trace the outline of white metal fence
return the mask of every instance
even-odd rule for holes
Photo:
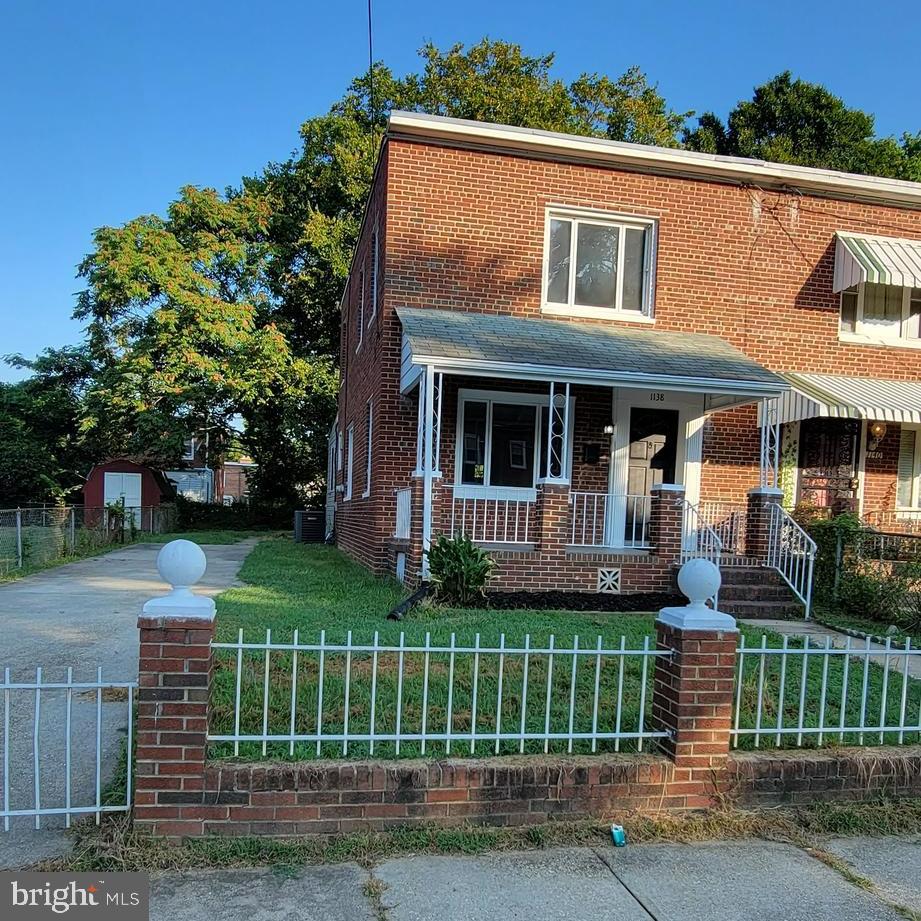
[[[829,636],[819,645],[807,638],[784,637],[773,644],[763,635],[759,646],[748,646],[742,634],[737,651],[737,675],[732,733],[734,746],[780,748],[834,744],[851,746],[919,743],[921,733],[921,649],[894,647],[889,639],[884,645],[847,639],[841,647],[833,646]]]
[[[125,508],[124,516],[107,507],[60,506],[46,506],[17,509],[0,509],[0,574],[87,552],[109,544],[128,542],[140,533],[165,533],[175,525],[175,510],[170,506]]]
[[[394,536],[398,539],[409,539],[411,535],[411,509],[412,492],[411,488],[396,489],[396,519]]]
[[[576,636],[561,648],[553,635],[535,644],[529,634],[519,646],[508,645],[501,634],[497,645],[484,645],[478,633],[470,640],[452,634],[448,645],[433,645],[429,633],[422,645],[408,645],[401,632],[398,644],[381,642],[377,631],[370,643],[355,642],[350,630],[344,642],[329,642],[323,630],[317,642],[303,642],[296,631],[289,641],[273,640],[269,630],[262,642],[247,642],[241,629],[236,642],[213,642],[217,660],[209,735],[218,755],[244,757],[318,758],[323,757],[406,757],[432,755],[475,755],[642,750],[644,741],[668,735],[649,727],[654,658],[671,654],[651,647],[648,635],[636,649],[623,636],[617,648],[606,647],[600,636],[586,648]]]
[[[507,498],[500,488],[491,493],[488,489],[476,496],[454,495],[452,499],[450,529],[452,535],[465,536],[474,541],[499,544],[506,543],[513,544],[528,543],[533,539],[534,531],[533,515],[536,503],[529,499]]]
[[[806,619],[810,618],[813,581],[813,570],[817,547],[814,541],[781,505],[770,505],[770,512],[767,557],[767,565],[778,571],[804,606]]]
[[[132,796],[133,694],[138,682],[105,680],[100,666],[89,679],[75,678],[73,667],[52,678],[39,666],[32,677],[17,681],[6,667],[0,687],[2,699],[2,792],[0,814],[6,832],[17,819],[32,822],[37,830],[45,819],[70,826],[73,817],[93,815],[98,823],[103,813],[129,810]]]

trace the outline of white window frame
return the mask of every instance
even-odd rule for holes
[[[196,449],[196,440],[195,436],[191,436],[184,441],[182,460],[194,460]],[[190,446],[188,451],[185,446],[186,441]]]
[[[572,316],[599,319],[613,319],[637,323],[654,324],[654,312],[658,222],[655,218],[598,210],[556,205],[550,205],[545,210],[541,298],[542,312],[551,315]],[[575,304],[575,257],[578,239],[578,227],[580,223],[619,227],[616,306],[604,307]],[[547,296],[549,284],[550,232],[551,220],[566,220],[574,222],[570,240],[570,262],[568,302],[564,304],[549,301]],[[626,228],[646,229],[646,249],[644,255],[644,287],[642,299],[643,307],[641,312],[621,308],[623,294],[625,249],[624,240]]]
[[[349,501],[352,497],[352,486],[354,462],[354,424],[350,424],[347,429],[347,440],[346,463],[344,501]]]
[[[336,468],[336,472],[341,472],[343,468],[343,434],[337,423],[336,430],[336,451],[337,455]]]
[[[549,394],[539,394],[469,389],[459,389],[458,394],[457,425],[455,441],[454,496],[458,498],[472,498],[486,495],[491,498],[528,500],[533,501],[536,497],[536,486],[545,481],[540,468],[542,439],[545,435],[542,425],[542,415],[536,408],[549,407]],[[493,407],[495,403],[535,406],[534,483],[531,487],[497,486],[489,485],[492,439]],[[466,402],[483,402],[487,403],[486,426],[486,439],[484,459],[484,484],[467,484],[462,481],[464,415]],[[569,415],[568,448],[565,460],[565,480],[570,480],[573,454],[574,410],[575,397],[570,396]]]
[[[917,511],[921,506],[921,425],[903,423],[900,428],[915,431],[915,441],[910,505],[895,505],[895,511]]]
[[[365,487],[361,498],[369,498],[371,490],[373,431],[373,404],[372,399],[368,399],[366,406],[366,470]]]
[[[369,327],[374,320],[377,314],[378,287],[379,267],[379,229],[376,223],[372,232],[372,265],[371,288],[371,313],[367,323]]]
[[[363,262],[359,270],[358,281],[359,285],[358,304],[357,308],[358,314],[357,318],[358,340],[355,351],[359,351],[363,343],[364,319],[365,297],[365,266]]]
[[[843,298],[851,289],[839,293],[839,340],[869,344],[894,346],[912,348],[921,348],[921,337],[909,337],[908,326],[910,319],[913,288],[903,287],[901,319],[897,329],[894,324],[888,329],[880,324],[864,322],[864,304],[867,283],[862,282],[857,285],[857,303],[855,312],[854,333],[843,329]]]

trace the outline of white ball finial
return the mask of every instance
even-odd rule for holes
[[[716,596],[721,585],[721,576],[718,567],[708,560],[701,558],[696,558],[687,561],[681,568],[678,575],[678,585],[680,590],[689,600],[692,606],[702,606],[711,598]]]
[[[204,576],[207,566],[207,557],[199,545],[187,540],[179,539],[167,543],[160,551],[157,558],[157,568],[163,580],[173,586],[167,595],[149,600],[143,607],[143,616],[181,620],[191,619],[213,621],[215,613],[215,603],[212,598],[194,594],[190,588]]]
[[[175,587],[187,588],[199,581],[206,571],[207,561],[205,554],[200,546],[189,540],[178,539],[168,542],[160,551],[157,558],[157,569],[164,581]]]
[[[718,567],[708,560],[701,558],[694,558],[683,564],[678,575],[678,585],[682,593],[688,597],[689,603],[683,607],[669,607],[661,609],[657,621],[684,630],[729,631],[736,631],[736,623],[734,617],[707,606],[706,602],[715,597],[721,584],[721,577]]]

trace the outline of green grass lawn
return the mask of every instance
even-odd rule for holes
[[[228,545],[237,543],[250,538],[274,535],[277,532],[240,530],[204,530],[200,531],[171,532],[160,534],[150,534],[146,533],[138,535],[138,541],[144,543],[164,544],[177,539],[185,539],[198,544]]]
[[[445,732],[450,707],[452,732],[495,733],[498,709],[502,732],[518,732],[524,698],[526,732],[543,732],[550,679],[550,732],[568,732],[570,695],[575,681],[574,732],[591,731],[596,673],[598,683],[598,729],[638,730],[641,698],[645,692],[647,721],[654,666],[649,658],[644,691],[642,657],[625,657],[622,676],[619,656],[604,656],[598,673],[596,655],[578,657],[574,679],[572,645],[594,649],[599,639],[604,649],[642,649],[645,639],[654,647],[654,613],[591,613],[556,611],[453,610],[430,605],[415,609],[403,622],[386,621],[386,614],[406,593],[392,580],[375,578],[335,549],[277,539],[261,542],[247,558],[240,575],[245,584],[218,597],[218,641],[234,641],[242,627],[246,641],[263,643],[270,628],[273,642],[291,642],[295,629],[300,643],[316,642],[324,630],[327,642],[343,642],[351,630],[353,643],[371,642],[376,631],[381,644],[419,646],[448,646],[453,635],[456,646],[473,647],[478,634],[481,646],[521,648],[529,635],[530,647],[546,649],[552,633],[558,652],[552,657],[534,652],[528,656],[528,689],[524,695],[524,654],[506,654],[503,664],[501,697],[498,655],[455,655],[453,697],[447,700],[452,657],[446,651],[428,654],[428,732]],[[372,715],[370,703],[375,661],[370,653],[329,653],[325,656],[322,706],[319,699],[319,661],[316,652],[299,653],[295,684],[292,652],[273,651],[268,662],[268,733],[290,732],[292,689],[296,699],[294,731],[306,735],[316,732],[318,710],[325,732],[343,732],[347,670],[349,677],[349,733],[369,733]],[[806,726],[840,726],[844,658],[809,661],[804,685],[800,661],[788,661],[780,705],[780,657],[766,657],[763,674],[756,657],[747,656],[740,699],[740,726],[755,727],[761,686],[761,727],[774,727],[782,709],[784,725],[795,725],[800,696],[805,685]],[[426,670],[424,652],[404,653],[402,691],[399,686],[399,651],[378,654],[375,731],[394,733],[398,712],[403,732],[421,733]],[[240,730],[244,733],[262,732],[266,668],[265,652],[245,652],[242,657]],[[218,651],[211,728],[216,735],[232,732],[236,673],[235,652]],[[267,743],[264,755],[283,758],[342,757],[342,742],[279,744]],[[852,663],[843,703],[846,727],[855,724],[861,709],[861,673]],[[881,713],[883,670],[874,665],[868,671],[867,715]],[[450,755],[495,754],[496,740],[453,741]],[[898,719],[901,697],[901,676],[889,673],[886,718],[890,726]],[[375,757],[422,755],[418,742],[376,744]],[[637,740],[601,740],[596,750],[637,750]],[[911,713],[918,717],[920,683],[911,681],[905,691]],[[242,743],[239,757],[262,757],[262,743]],[[349,743],[349,758],[372,755],[368,742]],[[518,754],[519,741],[499,740],[499,753]],[[447,754],[444,741],[429,742],[425,754],[435,756]],[[760,644],[762,631],[743,627],[748,646]],[[857,741],[847,734],[828,733],[822,744]],[[543,741],[527,740],[524,753],[544,751]],[[573,753],[592,751],[589,740],[574,740]],[[215,755],[233,755],[231,743],[216,743]],[[567,742],[553,739],[550,752],[567,752]],[[776,747],[774,735],[761,738],[760,747]],[[753,748],[754,739],[742,736],[739,748]],[[770,633],[767,644],[779,647],[782,638]],[[794,745],[795,736],[782,736],[781,746]],[[805,734],[802,743],[814,746],[817,737]],[[918,738],[918,732],[903,735],[904,742]],[[897,741],[896,733],[886,733],[884,741]],[[825,682],[825,707],[819,707]]]

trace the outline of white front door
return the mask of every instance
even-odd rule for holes
[[[126,523],[130,514],[136,525],[140,525],[141,507],[141,494],[142,474],[135,473],[106,472],[104,476],[104,502],[107,506],[112,503],[123,503],[126,509]]]
[[[615,425],[609,472],[609,499],[607,504],[606,543],[610,546],[642,546],[646,545],[650,488],[659,483],[673,482],[684,486],[686,498],[694,505],[699,501],[703,417],[703,395],[656,390],[614,389],[612,415]]]

